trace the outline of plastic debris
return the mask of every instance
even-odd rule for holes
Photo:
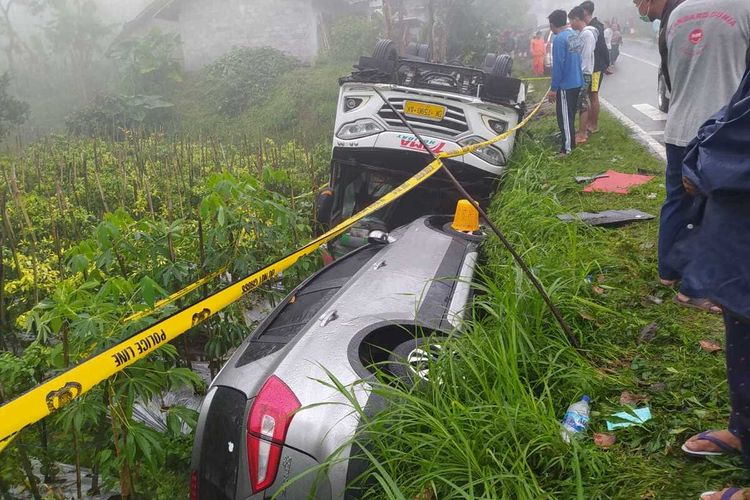
[[[568,214],[557,215],[558,219],[564,222],[580,221],[592,226],[611,227],[618,227],[633,222],[652,220],[656,216],[634,209],[627,209],[625,210],[610,210],[596,213],[582,212],[574,215]]]
[[[571,438],[585,434],[589,422],[590,406],[590,398],[584,395],[581,400],[570,405],[562,421],[562,437],[565,442],[569,443]]]
[[[641,425],[652,419],[651,411],[649,407],[645,407],[636,409],[631,412],[621,412],[613,414],[611,417],[617,421],[606,421],[607,429],[611,431],[616,429],[625,428],[637,425]]]
[[[637,186],[645,184],[654,179],[655,176],[635,174],[627,174],[611,170],[609,170],[604,175],[607,177],[602,177],[595,180],[584,189],[584,192],[603,192],[621,194],[628,194],[631,188]]]
[[[609,176],[605,173],[601,174],[592,176],[576,176],[575,179],[576,183],[582,184],[583,183],[594,181],[601,178],[605,178]]]

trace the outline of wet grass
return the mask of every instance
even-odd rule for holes
[[[656,267],[657,221],[644,222],[616,229],[598,229],[557,220],[558,214],[609,209],[637,208],[657,216],[664,193],[661,164],[630,138],[625,128],[608,116],[603,117],[601,132],[567,158],[557,159],[554,117],[547,115],[538,120],[523,134],[501,190],[491,208],[491,215],[521,252],[547,288],[580,339],[582,352],[572,348],[528,281],[492,236],[483,247],[482,278],[472,318],[466,323],[465,334],[453,341],[453,354],[439,364],[442,383],[410,390],[381,385],[373,390],[393,403],[366,426],[360,438],[374,454],[370,479],[379,481],[370,491],[370,498],[426,498],[581,499],[697,498],[700,492],[747,479],[738,459],[688,460],[680,450],[681,443],[696,431],[724,427],[729,409],[722,353],[705,353],[698,344],[704,338],[722,343],[723,329],[720,318],[678,307],[670,301],[675,291],[658,286]],[[605,432],[607,415],[626,409],[619,400],[625,390],[645,399],[639,406],[649,405],[654,418],[645,425],[614,431],[617,441],[608,451],[595,447],[590,432]],[[629,173],[645,170],[655,172],[655,179],[627,195],[585,194],[573,176],[598,174],[610,168]],[[568,405],[583,394],[591,395],[593,413],[589,437],[569,447],[560,439],[558,423]],[[642,329],[655,323],[656,332],[641,339]]]

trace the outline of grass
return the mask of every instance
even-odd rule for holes
[[[728,400],[722,353],[705,353],[698,344],[702,339],[721,341],[724,329],[718,317],[679,307],[670,301],[675,291],[658,286],[656,264],[658,221],[638,223],[618,229],[598,229],[557,220],[557,214],[633,207],[657,215],[664,195],[663,166],[638,145],[618,122],[605,114],[598,134],[567,158],[558,159],[554,115],[539,118],[521,137],[504,183],[491,208],[491,216],[506,232],[550,292],[583,344],[581,353],[571,347],[532,287],[493,236],[484,244],[481,282],[473,316],[452,346],[457,355],[447,357],[439,365],[444,383],[410,390],[384,385],[373,389],[393,403],[368,423],[360,437],[374,454],[369,498],[406,498],[599,499],[687,499],[728,484],[741,485],[746,477],[739,458],[689,460],[680,450],[681,443],[696,431],[726,427]],[[592,397],[591,432],[606,432],[606,416],[627,408],[619,403],[623,390],[644,397],[654,417],[645,425],[614,431],[618,442],[608,450],[599,449],[589,437],[569,447],[560,438],[558,423],[568,405],[585,393]],[[585,194],[572,177],[600,173],[610,168],[633,174],[640,169],[655,172],[655,179],[627,195]],[[658,328],[651,339],[640,339],[640,332],[653,322]],[[656,305],[648,296],[664,301]]]

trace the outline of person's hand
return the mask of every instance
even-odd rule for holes
[[[696,196],[700,193],[697,187],[691,180],[686,177],[682,177],[682,183],[685,190],[690,196]]]
[[[613,73],[612,67],[610,66],[604,71],[605,75],[612,75]]]
[[[550,91],[548,94],[548,101],[553,104],[556,103],[556,98],[557,94],[556,91]]]

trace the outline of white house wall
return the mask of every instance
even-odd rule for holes
[[[183,47],[185,70],[196,70],[214,61],[235,47],[258,47],[269,46],[296,57],[304,62],[311,62],[318,53],[318,16],[310,0],[183,0],[179,16],[179,24]]]

